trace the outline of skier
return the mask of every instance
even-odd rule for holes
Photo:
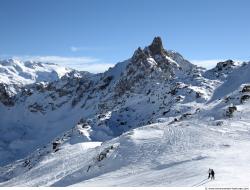
[[[215,173],[213,169],[211,171],[211,180],[214,180],[215,178]]]
[[[209,168],[208,173],[208,180],[211,176],[211,172],[213,170]]]

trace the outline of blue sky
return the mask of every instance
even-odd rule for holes
[[[205,64],[209,66],[211,60],[233,59],[242,60],[250,60],[249,43],[250,45],[250,0],[145,0],[47,0],[0,0],[0,55],[3,57],[14,56],[20,58],[29,58],[45,60],[50,60],[50,58],[59,63],[62,59],[71,66],[86,69],[88,64],[92,67],[99,66],[96,70],[100,70],[117,62],[128,58],[132,55],[134,50],[139,46],[143,47],[151,43],[154,36],[161,36],[163,40],[165,48],[175,50],[181,53],[185,57],[190,60],[198,60],[199,64]]]

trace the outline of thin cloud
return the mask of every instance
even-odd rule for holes
[[[77,46],[71,46],[70,49],[70,51],[74,52],[85,51],[97,51],[110,50],[110,48],[104,47],[91,47]]]
[[[210,69],[216,66],[217,63],[223,61],[222,59],[212,59],[208,60],[191,60],[190,62],[194,64],[205,68]]]
[[[106,63],[101,61],[100,59],[89,57],[74,57],[54,56],[32,56],[26,55],[24,56],[12,56],[12,58],[17,59],[24,61],[33,60],[33,61],[46,62],[53,63],[67,67],[75,69],[81,71],[87,71],[93,73],[98,73],[106,71],[109,67],[113,67],[115,65],[111,63]]]
[[[74,52],[81,51],[81,48],[73,46],[71,46],[70,49],[73,53]]]

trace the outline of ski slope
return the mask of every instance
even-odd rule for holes
[[[85,142],[71,143],[66,141],[61,147],[59,151],[48,154],[32,169],[6,182],[1,184],[1,186],[106,186],[207,186],[211,187],[226,186],[249,186],[250,164],[248,161],[250,158],[249,147],[250,149],[250,118],[246,116],[250,113],[249,104],[245,105],[244,119],[238,117],[234,118],[229,121],[225,120],[223,126],[214,126],[214,121],[208,117],[206,122],[199,120],[198,116],[185,121],[172,124],[166,123],[153,124],[135,129],[105,143],[95,142]],[[102,151],[111,146],[115,147],[107,153],[107,157],[100,161],[95,160]],[[214,168],[216,175],[214,181],[207,180],[207,172],[208,168]]]

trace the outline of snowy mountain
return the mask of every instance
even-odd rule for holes
[[[216,67],[210,70],[198,67],[189,62],[178,53],[173,51],[165,50],[160,37],[156,37],[151,44],[143,49],[139,47],[129,59],[119,63],[114,67],[101,74],[93,74],[86,72],[70,71],[59,79],[48,82],[42,82],[24,86],[20,91],[12,96],[8,95],[8,84],[5,84],[5,91],[0,94],[0,127],[0,186],[67,186],[71,185],[82,186],[196,186],[207,185],[211,186],[228,185],[249,185],[249,172],[250,166],[247,161],[250,157],[247,151],[250,146],[249,135],[250,119],[249,115],[250,83],[250,63],[237,63],[231,60],[218,63]],[[216,173],[216,181],[206,180],[208,167],[214,168]],[[236,172],[242,175],[233,178]]]
[[[64,75],[72,71],[72,69],[67,68],[51,63],[45,63],[33,61],[23,61],[15,59],[9,59],[5,60],[0,60],[0,98],[2,102],[6,105],[12,105],[12,101],[9,99],[13,97],[18,93],[19,93],[21,89],[25,86],[40,82],[44,83],[45,82],[50,82],[55,81],[59,79]]]
[[[33,61],[23,61],[15,59],[9,59],[7,60],[0,60],[0,82],[2,83],[11,84],[24,85],[31,84],[37,82],[49,82],[57,80],[67,73],[71,71],[72,70],[52,63],[45,63]]]

